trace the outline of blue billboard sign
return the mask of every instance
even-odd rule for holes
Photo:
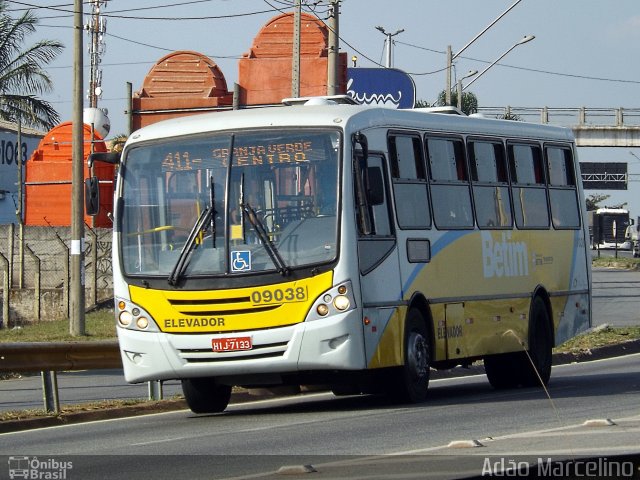
[[[347,68],[347,94],[362,104],[385,106],[395,108],[413,108],[415,103],[415,85],[412,78],[405,72],[392,68]]]
[[[41,139],[44,134],[40,134],[26,133],[25,131],[35,132],[33,130],[25,128],[21,135],[21,145],[18,146],[16,129],[14,125],[3,121],[0,125],[0,225],[13,223],[17,223],[16,213],[18,204],[18,186],[17,188],[18,173],[19,153],[21,154],[22,160],[22,178],[24,183],[25,175],[25,163],[37,148]]]

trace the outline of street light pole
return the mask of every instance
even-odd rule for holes
[[[451,44],[447,48],[447,58],[446,79],[445,102],[447,105],[451,105],[451,78],[452,62],[465,50],[502,18],[519,3],[523,0],[517,0],[496,18],[486,27],[464,46],[453,56],[451,50]]]
[[[374,27],[386,36],[386,48],[387,46],[386,55],[386,68],[391,68],[392,62],[392,37],[404,32],[404,29],[400,29],[393,33],[386,32],[384,28],[380,26]]]
[[[460,78],[457,82],[457,106],[461,111],[462,109],[462,96],[463,92],[462,85],[462,80],[469,78],[477,74],[479,72],[476,70],[470,70],[466,75]]]
[[[461,89],[464,90],[477,80],[488,70],[492,67],[508,54],[511,51],[518,46],[529,42],[536,37],[532,35],[527,35],[513,45],[507,50],[499,57],[481,72],[472,80],[468,84]]]

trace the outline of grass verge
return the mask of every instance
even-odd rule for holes
[[[87,313],[85,317],[85,325],[86,335],[82,336],[72,336],[70,333],[70,323],[68,319],[48,321],[43,321],[10,328],[5,328],[0,330],[0,342],[41,342],[74,341],[108,340],[116,338],[116,332],[114,312],[113,308],[104,308]]]
[[[588,332],[575,337],[554,349],[555,353],[577,353],[589,351],[599,347],[623,343],[627,341],[640,339],[640,326],[636,327],[613,327],[605,325],[594,329]]]
[[[61,405],[59,416],[63,416],[76,413],[126,407],[134,405],[139,405],[148,403],[149,401],[142,399],[127,399],[123,400],[107,400],[90,402],[81,404]],[[0,421],[11,421],[53,416],[43,409],[27,409],[25,410],[17,410],[2,412],[0,414]]]
[[[618,268],[630,270],[636,270],[640,269],[640,258],[626,258],[622,257],[616,258],[612,256],[605,256],[598,258],[592,258],[592,267],[605,267]]]

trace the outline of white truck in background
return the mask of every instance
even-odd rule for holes
[[[635,234],[637,240],[638,231],[633,227],[634,221],[630,218],[628,209],[618,208],[605,208],[594,210],[588,212],[589,224],[589,229],[592,249],[607,249],[632,250],[632,234]]]

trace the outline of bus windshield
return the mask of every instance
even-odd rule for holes
[[[201,135],[151,142],[132,147],[126,154],[121,171],[121,243],[122,265],[125,275],[166,276],[173,285],[181,277],[209,276],[277,271],[285,274],[295,268],[330,262],[336,258],[340,136],[337,131],[298,129],[287,129]]]

